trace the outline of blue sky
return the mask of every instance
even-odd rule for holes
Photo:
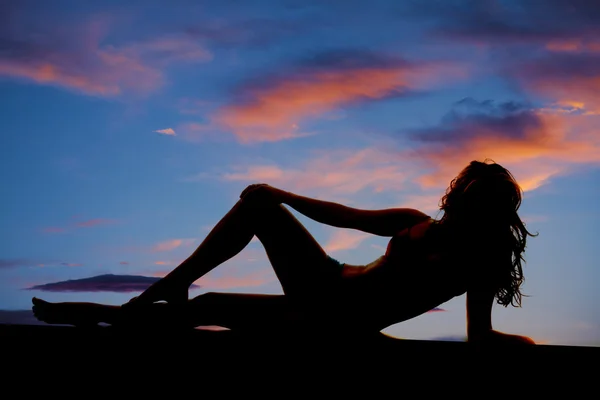
[[[4,1],[0,7],[0,111],[4,127],[0,142],[0,173],[4,184],[0,231],[0,310],[29,310],[32,295],[52,301],[93,301],[119,305],[138,293],[144,282],[115,281],[102,287],[71,282],[80,292],[42,285],[105,275],[160,277],[188,256],[249,183],[265,182],[296,193],[363,208],[414,207],[436,217],[438,201],[451,179],[471,160],[491,158],[511,170],[526,192],[520,214],[537,237],[529,239],[525,267],[525,297],[522,309],[493,307],[494,328],[527,335],[544,344],[600,345],[600,314],[598,307],[599,146],[600,91],[600,7],[592,2],[549,0],[545,2],[490,1],[252,1],[112,1],[98,2],[54,1],[51,6],[38,1]],[[282,293],[259,242],[254,240],[244,251],[200,280],[191,295],[212,291]],[[387,240],[318,224],[295,213],[329,253],[345,263],[366,263],[381,255]],[[392,336],[421,339],[462,338],[466,333],[463,295],[440,306],[446,311],[429,313],[384,330]]]

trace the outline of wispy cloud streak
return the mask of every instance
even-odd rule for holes
[[[323,247],[328,252],[334,253],[335,252],[357,248],[363,241],[369,237],[369,235],[365,233],[356,231],[340,230],[334,232],[334,233],[325,244]]]
[[[182,246],[190,246],[195,242],[196,238],[189,238],[185,239],[172,239],[164,241],[157,243],[151,247],[151,252],[166,252],[171,251]]]
[[[78,279],[35,285],[25,289],[30,290],[36,290],[52,292],[112,292],[119,293],[140,292],[146,289],[153,283],[161,278],[133,275],[120,275],[106,274],[87,278]],[[196,284],[191,287],[198,287]]]
[[[110,225],[118,223],[119,221],[115,219],[97,218],[86,220],[76,221],[64,226],[53,226],[42,228],[42,232],[47,233],[63,233],[83,228],[90,228],[99,226]]]

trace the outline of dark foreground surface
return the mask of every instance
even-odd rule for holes
[[[123,331],[107,327],[88,329],[60,326],[0,325],[0,351],[2,355],[2,373],[5,388],[25,377],[29,380],[28,387],[40,389],[42,379],[66,386],[87,382],[103,392],[117,383],[134,391],[164,386],[167,382],[176,383],[176,388],[202,391],[215,384],[223,393],[262,393],[259,389],[270,390],[301,391],[313,387],[352,394],[355,389],[373,384],[377,390],[395,390],[397,385],[414,385],[429,382],[422,390],[436,390],[440,379],[453,378],[457,382],[488,382],[492,390],[503,390],[523,382],[539,382],[542,393],[553,385],[597,378],[600,348],[540,345],[498,348],[479,347],[469,343],[405,340],[379,335],[364,337],[339,336],[316,331],[301,334],[241,333],[230,331],[170,331],[151,329]],[[584,386],[573,383],[570,390],[572,395]],[[36,373],[36,369],[43,369],[43,374]],[[559,382],[550,376],[559,376]],[[291,397],[282,393],[280,398]]]

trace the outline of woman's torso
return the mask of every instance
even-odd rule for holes
[[[400,231],[389,241],[385,254],[373,262],[363,266],[345,265],[343,273],[343,287],[349,298],[355,299],[351,306],[358,311],[362,310],[376,316],[381,320],[390,319],[390,324],[417,316],[456,296],[465,293],[466,273],[453,261],[457,250],[450,245],[452,241],[435,220],[427,218],[421,222]]]

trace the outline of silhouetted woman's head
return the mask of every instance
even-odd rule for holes
[[[534,236],[526,228],[518,214],[522,199],[522,190],[511,173],[505,168],[487,158],[484,162],[473,161],[452,180],[441,200],[440,209],[445,213],[440,220],[462,231],[472,233],[473,245],[486,250],[494,247],[513,251],[511,263],[492,263],[498,287],[496,297],[499,304],[521,306],[521,295],[520,287],[524,280],[522,270],[523,253],[526,246],[527,235]],[[481,243],[482,239],[493,243]]]

